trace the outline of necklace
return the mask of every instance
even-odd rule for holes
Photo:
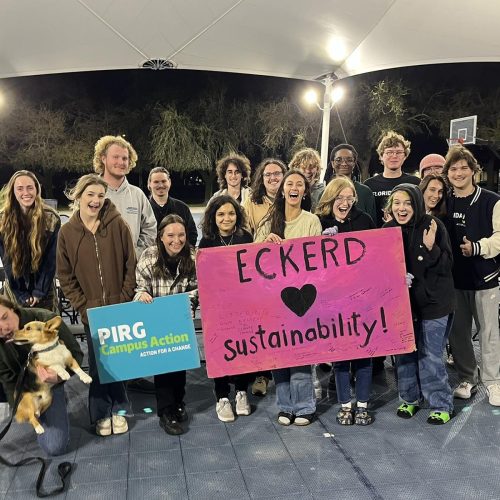
[[[219,232],[219,237],[224,246],[228,246],[232,245],[234,235],[234,231],[231,235],[231,237],[228,243],[223,239],[222,234],[221,236]]]

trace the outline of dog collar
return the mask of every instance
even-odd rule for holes
[[[30,350],[34,353],[41,353],[48,352],[54,349],[59,346],[59,341],[57,340],[54,344],[46,348],[38,350],[33,348]]]

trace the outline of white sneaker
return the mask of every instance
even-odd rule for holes
[[[111,418],[105,418],[97,421],[95,430],[97,435],[102,436],[107,436],[111,435],[112,431],[112,422]]]
[[[120,415],[113,415],[112,418],[112,428],[113,434],[122,434],[127,432],[128,430],[128,425],[127,421],[125,417]]]
[[[471,398],[472,395],[477,392],[477,386],[465,381],[462,381],[455,389],[453,393],[454,397],[457,398],[463,399],[467,399]]]
[[[489,404],[493,406],[500,406],[500,384],[492,384],[488,386],[487,387],[487,391],[489,398]]]
[[[218,418],[223,422],[231,422],[235,420],[235,417],[232,409],[231,404],[228,398],[220,398],[216,405],[216,410]]]
[[[248,401],[247,393],[244,391],[238,391],[236,395],[236,414],[238,415],[242,415],[246,416],[250,415],[251,411],[251,409],[250,405]]]

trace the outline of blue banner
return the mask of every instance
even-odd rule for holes
[[[100,382],[107,383],[196,368],[200,366],[198,347],[191,312],[189,295],[184,293],[154,299],[153,304],[145,304],[141,302],[132,302],[90,309],[87,311]]]

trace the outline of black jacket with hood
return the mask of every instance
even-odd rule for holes
[[[435,217],[425,213],[425,207],[422,194],[417,186],[405,183],[397,186],[393,189],[391,194],[397,191],[405,191],[410,197],[414,213],[412,219],[407,224],[401,225],[394,219],[387,223],[382,227],[401,227],[402,232],[407,272],[411,273],[414,277],[410,290],[410,297],[413,315],[415,319],[426,320],[441,318],[453,312],[455,306],[454,297],[454,286],[452,272],[453,261],[452,252],[449,236],[443,223]],[[429,251],[423,242],[424,231],[429,228],[432,220],[438,225],[433,249]]]

